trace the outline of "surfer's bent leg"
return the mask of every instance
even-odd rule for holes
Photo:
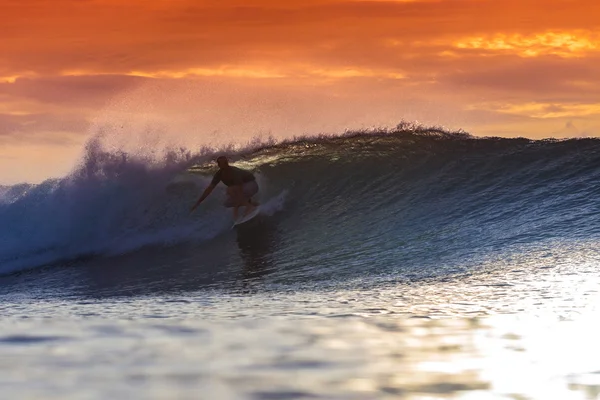
[[[236,220],[238,219],[238,212],[240,206],[244,205],[245,201],[244,200],[243,193],[241,185],[236,185],[227,187],[227,199],[225,203],[225,207],[233,207],[233,219]]]

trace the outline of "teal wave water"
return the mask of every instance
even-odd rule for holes
[[[450,270],[465,270],[487,258],[555,242],[563,244],[594,241],[600,233],[600,217],[598,213],[600,142],[597,138],[557,141],[536,141],[524,139],[477,138],[462,134],[422,128],[419,132],[403,130],[348,134],[340,137],[309,137],[285,143],[249,149],[232,155],[238,164],[257,173],[266,214],[249,238],[263,241],[263,247],[270,246],[278,269],[296,274],[318,264],[319,268],[306,276],[347,276],[394,273],[402,264],[403,276],[434,276]],[[69,176],[35,185],[22,185],[4,188],[0,194],[0,273],[8,273],[85,258],[93,260],[145,250],[157,251],[184,244],[198,245],[226,234],[230,226],[229,212],[221,207],[222,190],[212,195],[197,215],[189,216],[189,207],[205,187],[214,169],[212,153],[198,154],[189,151],[169,154],[159,162],[121,153],[111,153],[92,143],[79,167]]]

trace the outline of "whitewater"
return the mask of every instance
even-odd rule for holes
[[[599,330],[596,325],[600,295],[600,138],[530,140],[526,138],[483,138],[436,128],[401,123],[396,129],[377,129],[253,142],[242,148],[170,148],[158,154],[133,153],[105,145],[100,136],[89,139],[79,164],[66,176],[41,183],[0,186],[0,382],[11,398],[156,398],[301,399],[473,398],[594,399],[600,395]],[[223,208],[224,189],[221,185],[193,214],[189,210],[216,172],[215,158],[223,153],[229,156],[233,165],[253,171],[259,184],[263,213],[250,222],[231,230],[231,210]]]

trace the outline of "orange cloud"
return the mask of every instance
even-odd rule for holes
[[[203,78],[208,77],[254,79],[291,79],[295,80],[306,79],[317,80],[322,77],[329,80],[353,78],[405,79],[407,75],[400,71],[354,67],[325,67],[313,65],[290,64],[278,66],[280,68],[272,68],[256,66],[226,65],[210,68],[193,68],[178,70],[161,70],[155,71],[149,70],[145,71],[139,70],[126,72],[122,75],[140,77],[166,79],[187,79],[199,77]],[[63,71],[62,76],[80,77],[93,75],[93,71],[74,71]],[[7,82],[14,83],[17,79]]]
[[[589,31],[575,31],[571,32],[547,32],[527,35],[517,34],[497,34],[486,37],[482,36],[467,38],[453,44],[460,49],[479,49],[516,54],[525,57],[532,57],[544,55],[556,55],[562,57],[584,57],[586,53],[600,50],[600,34]]]
[[[423,58],[427,60],[438,57],[440,52],[460,49],[512,49],[524,55],[530,50],[552,55],[561,48],[577,51],[588,49],[594,42],[584,42],[575,30],[597,31],[600,4],[594,0],[570,1],[546,0],[543,13],[537,1],[495,0],[360,1],[324,0],[278,2],[263,0],[249,3],[238,0],[208,1],[180,0],[176,2],[163,0],[122,2],[101,0],[80,1],[60,0],[51,2],[28,1],[4,2],[0,5],[3,39],[0,43],[0,76],[6,81],[36,73],[43,75],[75,70],[102,73],[181,71],[196,69],[218,70],[224,66],[275,65],[302,63],[337,69],[341,67],[378,69],[404,66],[407,58]],[[390,53],[386,43],[397,43],[397,53]]]
[[[508,104],[488,103],[484,103],[469,107],[471,109],[483,109],[497,112],[524,116],[543,119],[551,118],[576,117],[600,116],[600,103],[578,104],[563,104],[547,103],[527,102],[525,103]]]

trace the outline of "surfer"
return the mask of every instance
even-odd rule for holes
[[[201,196],[191,209],[193,212],[200,204],[214,189],[218,183],[222,181],[227,187],[227,197],[223,205],[229,208],[233,208],[233,214],[234,222],[238,220],[239,207],[246,207],[244,216],[249,214],[259,205],[251,198],[258,193],[259,188],[254,175],[249,171],[229,165],[229,162],[226,156],[219,156],[216,161],[219,167],[212,180]]]

